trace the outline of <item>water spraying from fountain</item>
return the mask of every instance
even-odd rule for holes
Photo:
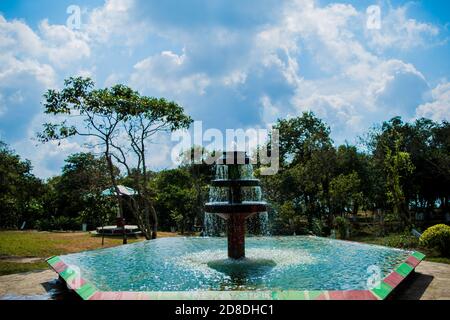
[[[246,220],[259,213],[264,213],[263,218],[267,221],[267,203],[261,200],[261,188],[259,185],[259,180],[254,178],[253,172],[253,168],[248,157],[245,152],[231,151],[233,152],[224,152],[222,156],[216,161],[216,179],[211,182],[210,195],[210,202],[205,204],[205,210],[207,214],[205,217],[205,226],[220,224],[211,214],[215,215],[226,221],[227,225],[228,247],[228,257],[234,259],[240,259],[245,257],[245,246]],[[261,228],[267,228],[267,224],[263,223]]]

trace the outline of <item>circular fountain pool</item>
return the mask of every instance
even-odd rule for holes
[[[85,252],[58,257],[65,265],[75,270],[98,290],[103,291],[138,292],[161,291],[205,291],[268,290],[272,291],[283,290],[367,290],[368,279],[374,271],[379,269],[381,280],[407,259],[411,252],[383,247],[307,236],[295,237],[247,237],[247,254],[244,260],[232,260],[227,258],[227,243],[225,238],[166,238],[113,248]]]

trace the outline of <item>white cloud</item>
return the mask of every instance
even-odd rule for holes
[[[104,5],[93,10],[89,15],[87,24],[82,29],[88,34],[90,39],[101,44],[107,44],[111,45],[111,42],[115,44],[120,43],[128,46],[132,46],[143,42],[146,34],[150,33],[149,25],[147,22],[136,18],[137,12],[140,9],[134,0],[106,0]]]
[[[290,100],[291,110],[296,110],[297,114],[303,111],[311,110],[331,125],[333,133],[340,141],[344,137],[359,134],[375,122],[385,120],[389,117],[399,115],[410,117],[414,112],[416,106],[422,103],[429,89],[425,77],[413,65],[397,59],[388,59],[367,45],[360,31],[365,25],[365,12],[359,12],[350,5],[336,4],[320,7],[312,0],[299,0],[293,2],[289,2],[283,11],[283,18],[276,24],[267,27],[256,36],[257,51],[261,56],[261,65],[265,68],[276,68],[282,73],[287,84],[292,88],[294,93]],[[418,37],[417,33],[433,30],[431,25],[420,24],[415,21],[406,20],[406,14],[403,9],[399,9],[391,14],[404,19],[404,27],[399,29],[408,31],[408,46],[414,45],[411,39]],[[289,107],[285,105],[272,105],[268,96],[263,96],[264,113],[276,114],[275,107],[279,114],[285,114]],[[308,55],[309,68],[317,68],[316,75],[311,79],[302,71],[303,59]],[[390,35],[387,30],[385,36],[402,37],[397,28]],[[404,47],[404,43],[392,40],[391,46],[398,45]]]
[[[279,117],[279,106],[274,106],[269,96],[265,95],[263,95],[260,100],[260,102],[262,106],[262,119],[267,125],[272,124],[276,122]]]
[[[0,92],[0,118],[6,110],[6,107],[5,100],[2,94]]]
[[[119,83],[120,83],[123,78],[123,75],[115,73],[111,73],[106,79],[104,83],[105,88],[106,87],[110,87]]]
[[[86,36],[78,32],[73,31],[62,25],[50,25],[46,19],[40,23],[36,31],[32,30],[24,21],[16,20],[7,20],[0,14],[0,115],[1,133],[18,153],[23,157],[32,160],[34,171],[38,176],[45,177],[53,174],[59,170],[54,163],[61,163],[67,155],[80,149],[77,143],[63,142],[59,148],[53,144],[36,146],[37,142],[34,138],[37,131],[41,130],[43,116],[41,107],[42,95],[47,89],[59,87],[60,74],[66,70],[78,68],[78,65],[73,63],[90,57],[91,51]]]
[[[91,51],[87,37],[82,33],[71,30],[66,26],[62,25],[50,25],[46,19],[40,23],[39,28],[40,35],[42,36],[42,45],[44,48],[44,52],[48,57],[49,61],[54,65],[60,67],[64,67],[73,62],[90,57]]]
[[[48,178],[59,173],[65,159],[71,154],[87,151],[79,141],[70,141],[66,140],[59,143],[54,141],[44,144],[40,143],[36,138],[36,133],[42,130],[42,123],[48,121],[48,116],[41,114],[37,114],[32,120],[26,131],[24,132],[25,136],[24,138],[12,143],[12,148],[25,159],[29,159],[31,161],[33,168],[33,172],[36,176]]]
[[[181,95],[179,94],[191,93],[199,95],[205,94],[205,90],[210,85],[210,80],[206,74],[202,73],[191,73],[184,68],[187,57],[185,53],[178,55],[170,51],[164,51],[159,54],[151,56],[137,63],[134,67],[134,71],[130,77],[132,86],[135,86],[145,92],[156,92],[160,94]]]
[[[247,73],[241,70],[234,70],[229,74],[224,77],[223,78],[223,84],[226,86],[233,86],[245,83],[245,82],[247,78]]]
[[[0,46],[1,52],[20,52],[25,53],[27,52],[31,55],[38,55],[42,53],[43,47],[41,40],[27,24],[23,22],[18,20],[8,21],[0,14]]]
[[[380,51],[391,48],[405,50],[414,49],[412,48],[428,46],[432,43],[436,43],[436,38],[439,34],[439,28],[432,24],[421,22],[411,18],[409,18],[407,13],[410,6],[406,5],[398,8],[390,8],[386,16],[382,17],[381,29],[366,30],[366,36],[372,48],[378,51]]]
[[[418,118],[423,117],[431,119],[435,121],[450,121],[450,82],[446,82],[438,85],[437,87],[432,90],[432,97],[433,101],[428,103],[423,104],[418,107],[416,111],[416,117]]]
[[[42,85],[47,87],[52,86],[55,82],[56,75],[52,67],[47,64],[42,64],[33,59],[20,60],[7,54],[2,56],[0,53],[0,88],[19,88],[26,87],[27,83],[23,83],[24,77],[31,78],[33,79]]]
[[[87,42],[87,38],[81,33],[73,31],[62,25],[50,25],[47,20],[43,20],[39,25],[39,30],[35,32],[24,22],[17,20],[7,21],[4,17],[0,15],[0,53],[2,56],[7,55],[13,56],[20,60],[29,59],[34,59],[47,64],[58,67],[63,67],[73,62],[90,56],[90,48]]]
[[[83,15],[81,31],[71,30],[63,25],[52,25],[46,20],[41,21],[35,31],[22,20],[7,20],[0,14],[0,121],[5,124],[1,131],[25,112],[29,112],[25,125],[35,120],[42,94],[48,88],[61,86],[63,77],[70,75],[89,76],[97,80],[97,85],[110,86],[119,82],[129,85],[147,95],[163,96],[181,102],[190,114],[205,121],[208,126],[265,126],[280,117],[295,116],[303,111],[312,110],[332,126],[333,135],[338,142],[363,132],[372,124],[396,115],[412,118],[415,114],[428,116],[434,119],[448,119],[448,84],[443,84],[432,91],[432,101],[424,97],[430,92],[425,76],[413,64],[396,58],[391,52],[410,50],[438,43],[441,31],[432,24],[411,19],[407,6],[383,8],[382,30],[366,30],[366,12],[348,4],[333,3],[322,7],[319,1],[309,0],[286,1],[269,8],[269,17],[253,25],[253,10],[237,12],[241,9],[231,8],[232,15],[229,21],[198,17],[196,21],[169,11],[170,5],[137,0],[105,0],[103,5]],[[24,139],[12,142],[30,157],[43,175],[50,175],[52,161],[61,161],[70,152],[78,150],[77,145],[64,145],[62,150],[50,145],[37,149],[31,148],[30,135],[23,132]],[[164,145],[157,145],[152,157],[155,167],[163,167],[170,154],[164,139]],[[214,5],[204,10],[214,16]],[[190,6],[180,3],[180,13]],[[229,8],[232,4],[227,4],[216,8]],[[204,3],[194,4],[204,9]],[[53,167],[54,173],[59,171],[59,167]]]

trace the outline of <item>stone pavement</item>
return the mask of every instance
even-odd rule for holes
[[[40,271],[0,276],[0,300],[44,300],[73,299],[75,294],[69,291],[62,283],[58,281],[58,275],[52,270],[48,270],[44,271]]]
[[[450,264],[445,264],[422,261],[419,266],[417,266],[415,274],[411,275],[411,279],[407,279],[407,282],[403,288],[400,288],[399,292],[395,295],[395,299],[406,300],[450,300]]]

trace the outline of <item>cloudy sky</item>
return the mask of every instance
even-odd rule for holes
[[[423,116],[439,121],[450,120],[450,2],[446,0],[398,1],[260,0],[231,1],[223,0],[150,1],[146,0],[41,0],[37,1],[0,0],[0,139],[8,143],[23,157],[32,160],[35,175],[45,178],[59,173],[66,155],[84,150],[79,141],[68,141],[59,146],[55,144],[41,145],[33,139],[45,119],[42,113],[42,94],[49,88],[62,88],[63,79],[73,75],[90,76],[99,87],[121,83],[129,85],[146,95],[165,97],[179,102],[194,119],[203,121],[203,128],[265,128],[279,118],[299,115],[302,111],[312,110],[330,125],[335,143],[353,142],[371,126],[398,114],[408,121]],[[168,139],[162,138],[152,151],[152,169],[167,168],[171,145]],[[373,4],[380,8],[381,20],[379,26],[373,11],[366,9]],[[80,8],[81,26],[72,15],[74,6]]]

